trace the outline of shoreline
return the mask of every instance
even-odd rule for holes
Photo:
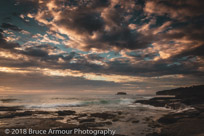
[[[147,134],[146,136],[204,136],[204,128],[203,130],[204,124],[204,100],[202,99],[204,95],[204,86],[202,85],[200,86],[196,86],[184,88],[179,88],[170,90],[162,91],[157,92],[157,95],[175,95],[175,97],[157,97],[147,100],[139,100],[134,102],[136,103],[140,103],[150,105],[157,107],[164,107],[173,109],[176,112],[171,112],[167,114],[160,118],[155,122],[159,124],[159,125],[155,127],[160,127],[161,131],[159,132],[155,132]],[[189,109],[186,107],[191,107]],[[187,108],[186,110],[183,109]]]
[[[0,118],[2,122],[7,124],[0,125],[0,132],[1,136],[8,136],[8,134],[5,134],[5,130],[8,129],[10,130],[15,129],[19,130],[20,129],[24,130],[29,133],[29,129],[38,130],[45,130],[47,133],[50,129],[58,131],[70,130],[75,131],[73,130],[77,128],[83,130],[108,130],[116,131],[114,136],[144,136],[148,133],[153,132],[155,124],[149,125],[149,123],[154,123],[155,117],[148,115],[142,119],[136,114],[139,114],[131,111],[129,114],[126,110],[116,111],[116,110],[100,112],[94,111],[91,113],[82,113],[77,111],[71,110],[47,111],[32,111],[18,108],[16,111],[16,107],[5,107],[4,109],[8,111],[3,114],[0,114]],[[71,136],[79,136],[76,134],[68,134]],[[53,134],[47,134],[46,132],[45,136],[50,136]],[[156,114],[157,118],[163,115]],[[31,134],[34,136],[41,135],[39,134]],[[136,127],[138,132],[133,131]],[[87,133],[83,136],[89,136]],[[118,129],[119,125],[121,127],[121,129]],[[131,133],[133,132],[136,134]],[[89,135],[92,136],[94,135]]]

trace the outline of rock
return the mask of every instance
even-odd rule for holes
[[[203,93],[204,87],[204,85],[199,85],[199,86],[183,87],[169,90],[159,91],[155,94],[160,95],[169,95],[182,96],[186,96],[184,97],[191,96],[189,97],[194,96],[198,96],[196,97],[204,96],[204,91]]]
[[[83,119],[79,121],[79,123],[90,122],[95,122],[95,119],[93,118],[89,118],[87,119]]]
[[[175,95],[175,97],[182,100],[182,102],[188,105],[200,104],[204,104],[204,85],[199,85],[199,86],[183,87],[169,90],[159,91],[155,94],[160,95]]]
[[[49,119],[55,121],[58,120],[63,120],[65,118],[61,117],[57,117],[55,118],[51,118]]]
[[[168,116],[161,117],[158,121],[159,123],[166,124],[171,124],[176,122],[181,118],[175,118],[171,115],[166,115]]]
[[[32,115],[32,111],[24,111],[26,112],[21,112],[9,113],[0,115],[0,118],[3,118],[1,119],[6,118],[11,118],[18,117],[31,116]]]
[[[173,110],[183,109],[187,107],[186,105],[180,102],[170,102],[166,104],[165,107],[168,108],[175,109]]]
[[[132,123],[139,123],[141,121],[137,120],[133,120]]]
[[[127,95],[127,93],[125,92],[119,92],[115,95]]]
[[[73,115],[77,112],[70,110],[65,110],[63,111],[57,111],[58,115],[60,116]]]
[[[23,107],[16,106],[10,107],[0,106],[0,111],[12,111],[23,110],[21,108]]]
[[[122,112],[120,111],[117,112],[118,115],[122,115]]]
[[[93,113],[89,115],[92,117],[96,117],[101,118],[105,120],[106,119],[111,119],[117,116],[115,114],[103,113]]]
[[[87,114],[83,113],[84,114],[79,114],[78,117],[84,117],[89,116]]]
[[[49,114],[52,112],[42,111],[31,111],[19,112],[11,111],[13,112],[9,112],[5,114],[1,114],[0,117],[1,118],[10,118],[19,117],[30,116],[36,114]]]
[[[32,111],[32,114],[49,114],[53,112],[43,111]]]
[[[155,132],[154,132],[150,134],[145,135],[148,136],[161,136],[161,135]]]
[[[187,107],[188,106],[184,104],[181,99],[179,99],[172,97],[167,97],[169,98],[164,97],[160,97],[158,98],[153,98],[149,100],[141,100],[135,101],[135,103],[139,103],[151,105],[157,107],[163,107],[170,108],[175,110],[179,109],[183,109]]]
[[[176,97],[172,98],[163,98],[161,97],[157,98],[153,98],[149,100],[145,100],[135,101],[140,103],[152,105],[158,107],[166,107],[171,108],[175,110],[187,108],[185,107],[189,105],[195,109],[189,109],[189,110],[178,113],[171,113],[164,116],[157,120],[157,122],[150,122],[148,126],[152,127],[153,128],[162,126],[160,133],[155,133],[147,134],[147,136],[188,136],[186,135],[192,136],[197,135],[195,136],[202,135],[203,135],[204,130],[203,132],[204,118],[204,85],[199,85],[201,86],[196,86],[181,88],[174,89],[156,92],[158,93],[155,94],[160,95],[173,95]]]
[[[80,126],[78,127],[103,127],[107,125],[111,125],[113,123],[109,121],[105,122],[96,122],[92,123],[88,122],[89,123],[84,123]]]
[[[189,118],[195,118],[199,116],[200,115],[200,111],[194,110],[187,110],[189,111],[185,111],[180,113],[174,113],[166,115],[162,117],[158,120],[159,123],[166,124],[170,124],[175,123],[179,120]]]
[[[114,118],[112,121],[115,122],[120,120],[118,118]]]
[[[2,103],[7,103],[19,100],[17,99],[1,99],[0,101],[4,102]]]
[[[148,100],[141,100],[135,101],[135,103],[139,103],[151,105],[157,107],[165,107],[165,105],[169,103],[169,100],[164,100],[166,99],[162,100],[161,99],[159,100],[152,99]]]

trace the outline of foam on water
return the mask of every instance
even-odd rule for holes
[[[104,107],[108,109],[129,107],[132,108],[143,108],[155,110],[169,110],[169,109],[162,107],[156,107],[148,105],[144,105],[139,103],[133,103],[137,100],[142,99],[147,99],[147,96],[126,95],[125,96],[109,95],[105,95],[85,96],[77,96],[79,95],[74,96],[62,95],[57,96],[55,95],[48,96],[43,96],[38,96],[18,97],[17,96],[18,101],[16,101],[8,103],[2,103],[1,105],[11,106],[15,105],[16,106],[23,106],[27,109],[46,109],[50,110],[55,109],[53,110],[59,109],[57,108],[63,109],[67,107],[71,107],[75,108],[80,107],[83,111],[83,107],[87,109],[90,105],[93,108],[99,108]],[[149,99],[152,96],[148,96]]]
[[[131,107],[138,107],[150,109],[157,110],[163,110],[165,111],[168,110],[166,111],[170,110],[171,110],[171,109],[163,107],[157,107],[149,105],[139,103],[135,103],[128,106]]]
[[[80,103],[66,103],[52,104],[47,104],[33,105],[25,105],[26,108],[50,108],[65,107],[79,107],[84,105],[85,104],[78,102]]]
[[[29,104],[24,106],[27,108],[49,108],[66,107],[82,107],[92,105],[128,105],[133,103],[134,101],[134,99],[100,99],[98,100],[94,100],[90,101],[84,100],[86,101],[69,101],[61,103],[45,103],[39,104],[41,103],[35,104]]]

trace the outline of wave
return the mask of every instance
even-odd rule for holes
[[[65,107],[80,107],[85,105],[82,103],[67,103],[65,104],[44,104],[34,105],[30,105],[24,106],[27,108],[50,108]]]
[[[190,110],[194,110],[195,108],[190,106],[184,105],[177,109],[173,109],[168,107],[157,107],[150,105],[138,103],[133,103],[135,104],[130,104],[129,107],[145,108],[155,110],[171,111],[173,112],[178,113]]]
[[[150,105],[138,103],[133,103],[135,104],[129,105],[129,107],[133,107],[144,108],[155,110],[166,110],[164,111],[168,110],[166,111],[173,110],[165,107],[157,107]]]
[[[50,108],[65,107],[80,107],[92,105],[119,105],[117,104],[122,105],[128,105],[133,103],[135,101],[131,99],[116,99],[108,100],[102,99],[100,100],[84,101],[69,102],[59,103],[55,104],[57,103],[52,104],[54,103],[50,104],[52,103],[46,103],[35,105],[31,104],[33,105],[28,105],[24,107],[28,108]]]

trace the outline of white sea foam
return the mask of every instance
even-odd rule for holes
[[[50,108],[65,107],[78,107],[86,105],[80,102],[76,103],[78,102],[75,103],[65,103],[51,104],[46,104],[32,105],[27,105],[24,107],[29,108]]]
[[[121,99],[112,99],[106,100],[108,99],[103,99],[88,101],[89,100],[83,101],[78,101],[74,102],[72,101],[60,103],[50,103],[34,104],[29,104],[24,106],[27,108],[49,108],[66,107],[81,107],[91,105],[129,105],[131,104],[136,100],[132,99],[128,99],[125,98]]]
[[[157,107],[145,104],[138,103],[134,103],[134,104],[129,105],[129,107],[135,107],[140,108],[144,108],[156,110],[171,110],[171,109],[164,107]]]
[[[129,105],[131,104],[136,100],[132,99],[120,99],[120,102],[119,103],[123,105]]]
[[[179,113],[190,110],[194,110],[196,108],[193,107],[187,106],[184,108],[174,110],[174,112]]]

